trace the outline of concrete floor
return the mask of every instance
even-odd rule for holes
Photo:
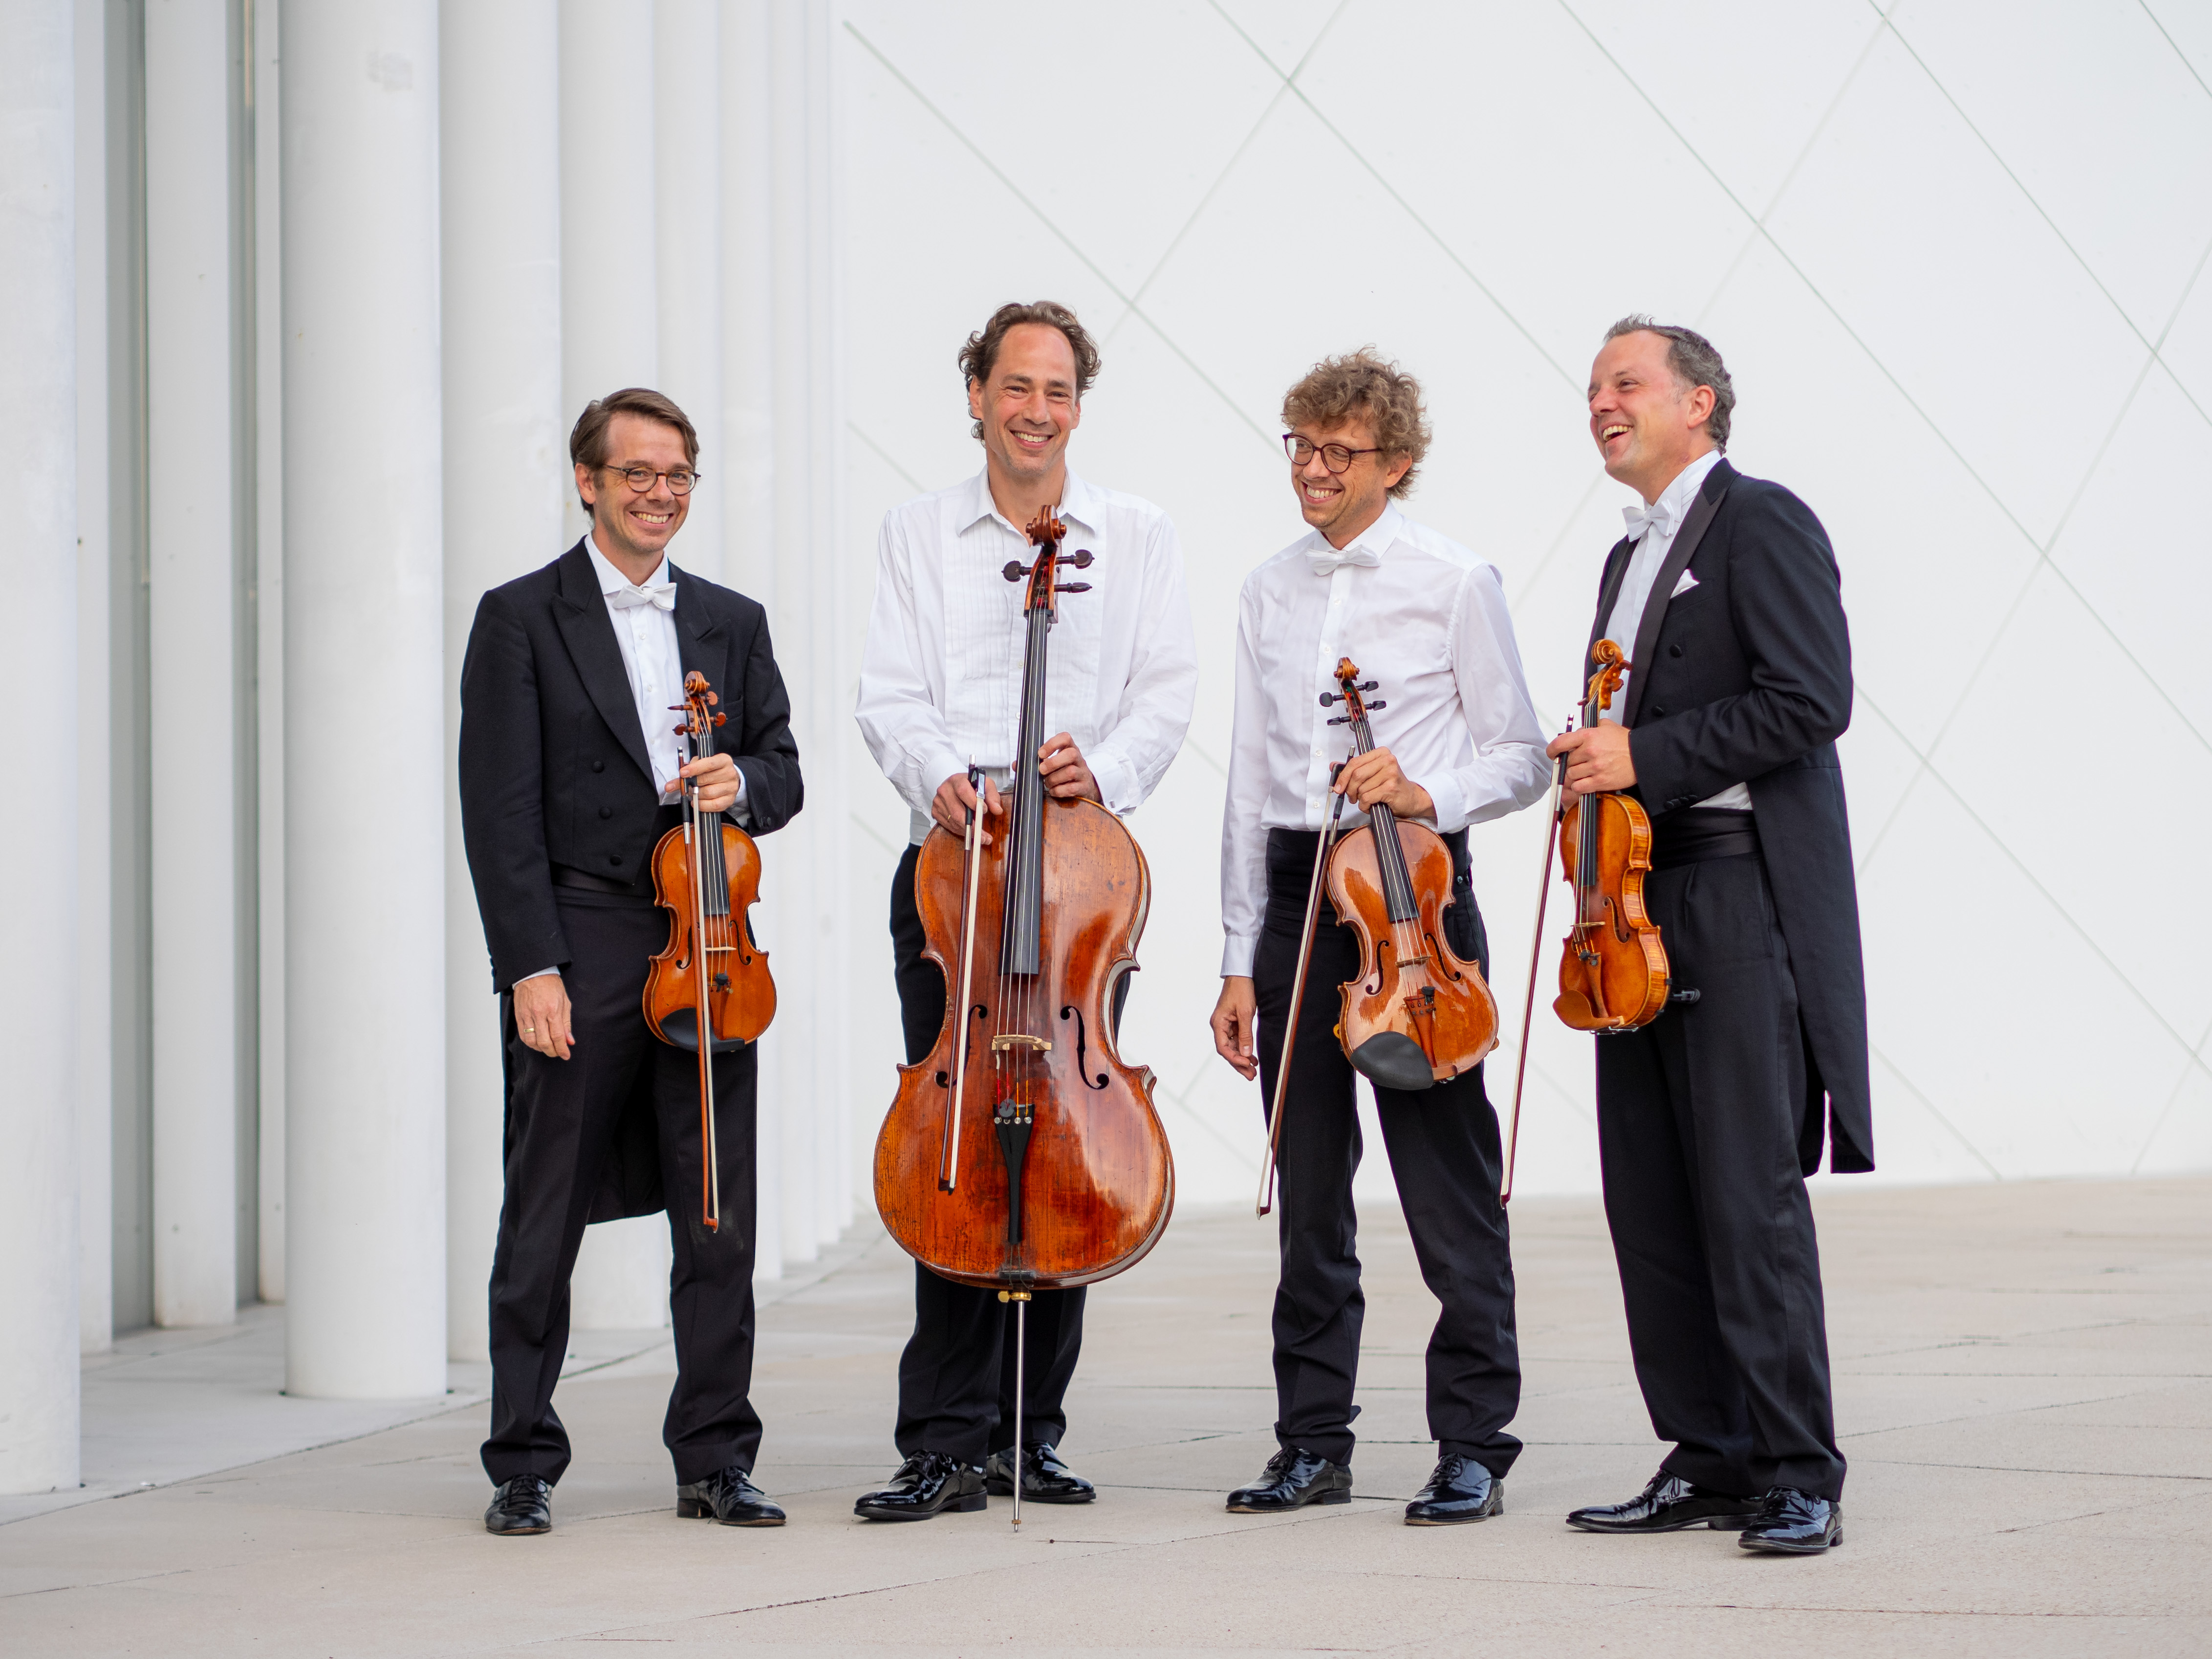
[[[756,1397],[769,1427],[758,1477],[793,1515],[778,1532],[677,1522],[658,1428],[672,1364],[665,1344],[609,1364],[607,1341],[559,1395],[577,1449],[548,1538],[495,1540],[479,1529],[481,1403],[427,1412],[349,1439],[0,1524],[0,1652],[304,1656],[581,1655],[618,1642],[781,1656],[857,1650],[1554,1654],[1808,1644],[1844,1653],[2205,1655],[2212,1637],[2212,1180],[1823,1191],[1819,1200],[1843,1443],[1852,1462],[1846,1547],[1814,1561],[1747,1557],[1726,1534],[1615,1540],[1571,1533],[1565,1510],[1633,1492],[1657,1458],[1629,1369],[1608,1247],[1595,1202],[1526,1200],[1514,1206],[1527,1389],[1505,1516],[1473,1528],[1406,1528],[1398,1516],[1433,1459],[1422,1422],[1421,1353],[1432,1310],[1395,1213],[1366,1217],[1367,1321],[1356,1503],[1279,1520],[1225,1516],[1219,1494],[1255,1474],[1272,1448],[1267,1312],[1274,1270],[1270,1227],[1234,1212],[1180,1216],[1152,1261],[1095,1291],[1066,1451],[1103,1491],[1089,1509],[1031,1509],[1017,1535],[1006,1505],[906,1528],[854,1522],[851,1498],[890,1471],[895,1360],[910,1316],[910,1266],[879,1233],[857,1237],[765,1310]],[[163,1388],[150,1374],[137,1412],[176,1411],[173,1443],[192,1443],[209,1391]],[[234,1401],[213,1443],[239,1444]]]

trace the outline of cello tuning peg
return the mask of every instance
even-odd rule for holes
[[[1078,582],[1065,584],[1055,584],[1055,592],[1067,593],[1079,593],[1091,591],[1091,585],[1086,582]]]
[[[1009,561],[1002,570],[1002,574],[1008,582],[1020,580],[1029,574],[1028,568],[1017,561]]]
[[[1094,555],[1087,549],[1060,556],[1060,563],[1072,563],[1079,568],[1087,568],[1094,561]]]

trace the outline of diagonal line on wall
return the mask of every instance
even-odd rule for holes
[[[1797,261],[1764,224],[1757,231],[1865,356],[1992,504],[2036,553],[2038,558],[2022,580],[2022,593],[2039,568],[2048,562],[2048,552],[1946,432],[1935,420]],[[1749,209],[1674,125],[1654,99],[1641,87],[1565,0],[1559,0],[1562,9],[1581,27],[1592,44],[1682,146],[1684,150],[1748,219]],[[2081,600],[2085,611],[2115,647],[2154,687],[2160,683],[2096,609]],[[2177,716],[2201,747],[2212,754],[2212,741],[2181,713],[2177,702],[2168,697]],[[1966,705],[1980,671],[1979,665],[1953,706],[1953,714]],[[2065,584],[2079,601],[2081,597],[2069,581]],[[2015,595],[2012,611],[2016,611],[2021,595]]]
[[[1896,1061],[1880,1048],[1869,1043],[1869,1052],[1887,1067],[1933,1118],[1989,1172],[1993,1180],[2002,1182],[2005,1178],[1994,1163],[1940,1110],[1930,1097],[1911,1080]]]
[[[2141,8],[2186,70],[2209,96],[2212,96],[2212,86],[2208,86],[2194,63],[2175,41],[2147,0],[2138,0]]]
[[[1583,381],[1565,369],[1534,334],[1505,305],[1452,246],[1437,232],[1379,168],[1376,167],[1296,83],[1296,70],[1291,76],[1283,76],[1286,90],[1298,100],[1353,161],[1373,179],[1379,186],[1455,268],[1459,270],[1509,325],[1524,338],[1539,356],[1578,394],[1584,391]],[[1246,32],[1213,0],[1210,0],[1214,10],[1271,71],[1281,77],[1282,73]]]
[[[2155,356],[2159,348],[2139,326],[2048,211],[1917,51],[1892,16],[1883,20],[1885,27],[2000,168],[2083,272],[2102,294],[2124,324]],[[2184,393],[2201,416],[2212,419],[2185,386]]]
[[[1133,292],[1132,304],[1140,301],[1167,266],[1185,239],[1201,218],[1228,178],[1285,98],[1322,41],[1352,1],[1342,0],[1322,26],[1312,42],[1229,158],[1146,276]],[[1127,313],[1108,331],[1109,338],[1126,319]]]
[[[1873,710],[1915,754],[1920,763],[1914,781],[1923,776],[1939,787],[2092,953],[2131,994],[2154,1022],[2171,1037],[2192,1066],[2212,1078],[2212,1066],[2155,1006],[2130,976],[1979,813],[1964,794],[1925,754],[1922,754],[1887,713],[1861,691],[1856,700]]]
[[[927,493],[927,488],[895,459],[885,447],[857,423],[848,418],[847,423],[848,432],[891,468],[917,495]]]
[[[2140,1173],[2142,1164],[2180,1101],[2190,1076],[2190,1068],[2185,1066],[2169,1094],[2167,1099],[2152,1124],[2130,1165],[2129,1173],[2131,1177]]]
[[[848,19],[843,27],[933,118],[1024,207],[1088,271],[1148,328],[1240,421],[1272,449],[1276,443],[1195,361],[1063,230],[1012,179]]]

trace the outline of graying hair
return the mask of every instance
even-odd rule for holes
[[[1668,341],[1668,363],[1670,370],[1686,389],[1701,386],[1712,389],[1715,404],[1703,428],[1719,451],[1725,453],[1735,399],[1731,379],[1718,350],[1703,336],[1686,327],[1658,324],[1646,313],[1632,313],[1614,323],[1606,332],[1606,342],[1637,331],[1650,331]]]

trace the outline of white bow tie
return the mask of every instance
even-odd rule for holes
[[[608,603],[616,610],[634,609],[649,605],[663,611],[672,611],[676,600],[676,586],[672,580],[643,586],[626,585],[607,595]]]
[[[1341,567],[1378,568],[1382,561],[1378,554],[1361,544],[1356,544],[1347,550],[1339,550],[1324,542],[1319,547],[1310,551],[1309,556],[1314,571],[1317,575],[1328,576]]]
[[[1632,542],[1639,541],[1649,531],[1656,531],[1662,534],[1670,533],[1676,523],[1676,507],[1663,498],[1659,501],[1648,507],[1638,505],[1623,507],[1626,538]]]

